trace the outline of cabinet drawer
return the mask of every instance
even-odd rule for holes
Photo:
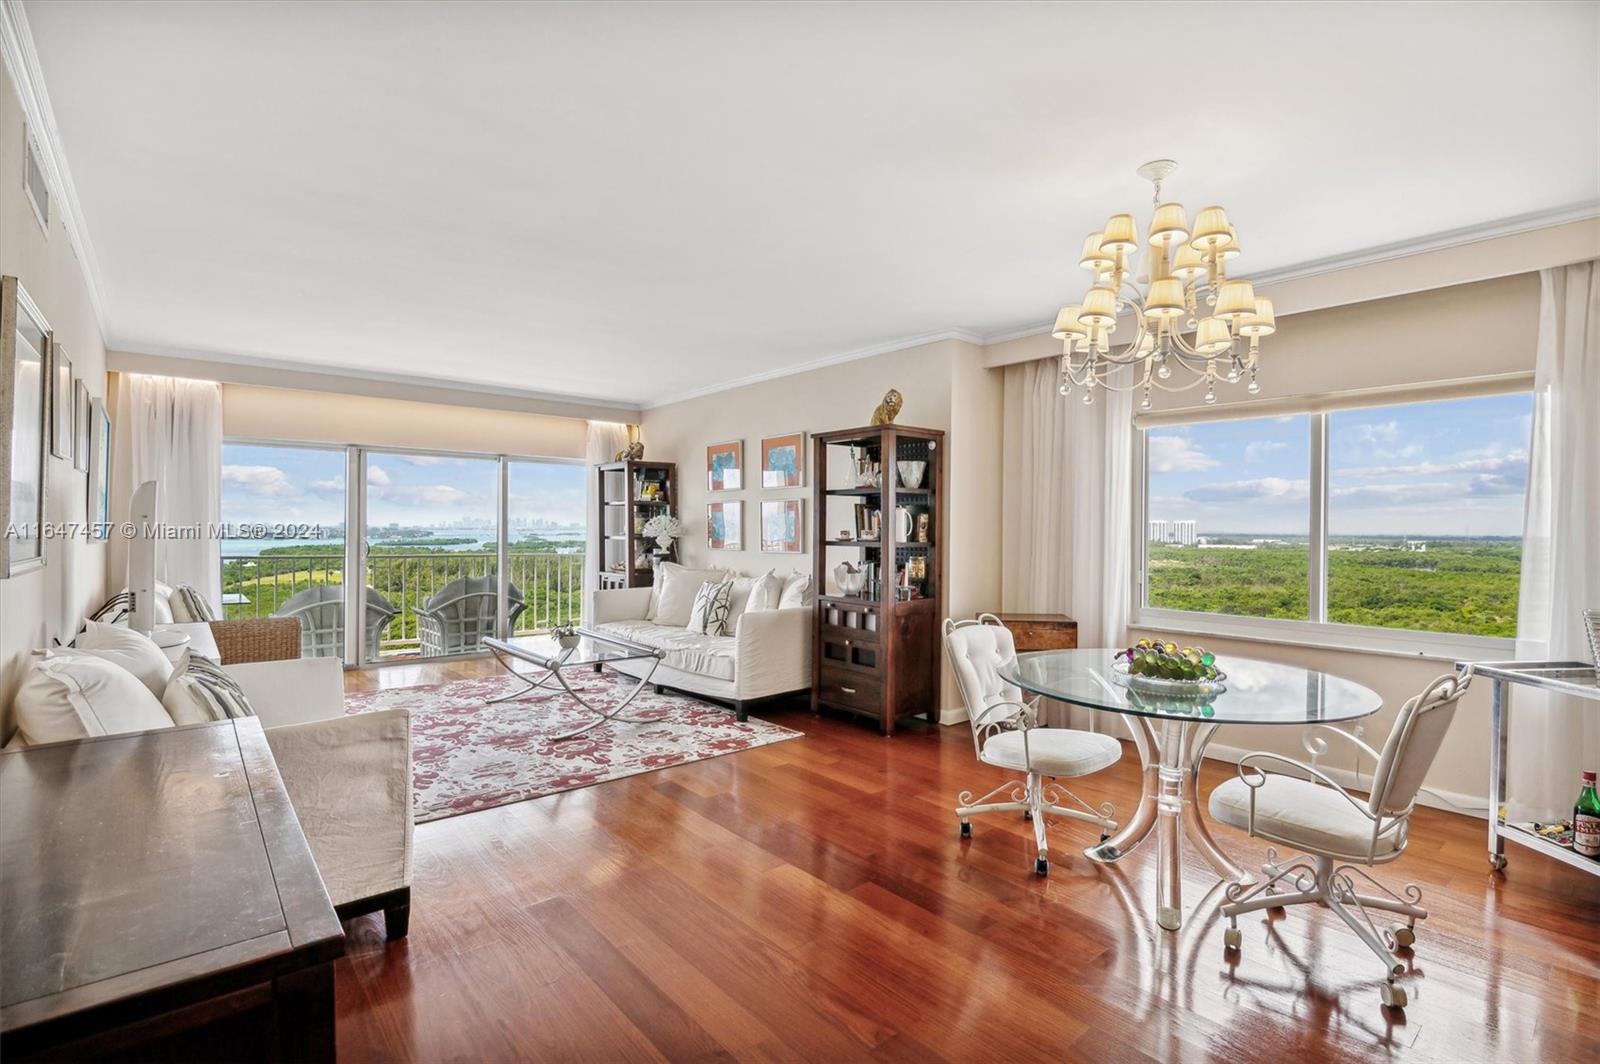
[[[852,669],[831,666],[825,662],[817,683],[819,700],[830,705],[873,713],[880,712],[882,690],[881,681],[873,671]]]

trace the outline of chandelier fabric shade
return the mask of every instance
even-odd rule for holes
[[[1257,294],[1250,280],[1228,276],[1229,264],[1242,254],[1237,231],[1222,205],[1208,205],[1195,216],[1192,227],[1183,204],[1161,200],[1161,183],[1178,165],[1170,160],[1156,160],[1139,168],[1139,175],[1154,183],[1151,218],[1144,232],[1147,250],[1140,256],[1139,224],[1133,213],[1112,213],[1102,230],[1087,235],[1079,263],[1093,278],[1081,301],[1061,306],[1051,335],[1062,342],[1060,391],[1064,396],[1081,387],[1085,404],[1092,402],[1096,388],[1128,389],[1110,384],[1110,375],[1121,366],[1135,366],[1133,387],[1143,390],[1142,407],[1150,408],[1152,390],[1177,391],[1203,386],[1205,403],[1215,402],[1215,384],[1247,381],[1247,392],[1256,393],[1261,339],[1276,334],[1272,300]],[[1191,379],[1168,385],[1175,370],[1185,370]]]

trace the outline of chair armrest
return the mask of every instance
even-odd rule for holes
[[[642,620],[646,618],[652,589],[648,587],[605,589],[595,590],[593,598],[593,615],[590,619],[590,624],[594,625],[623,620]]]
[[[209,627],[220,654],[221,664],[228,665],[242,663],[296,659],[301,655],[302,631],[301,624],[297,616],[253,619],[211,621]]]
[[[812,681],[813,607],[792,608],[746,612],[740,619],[736,636],[736,697],[751,698],[809,687]]]
[[[1267,772],[1258,765],[1262,762],[1271,762],[1281,764],[1308,775],[1336,791],[1372,822],[1378,820],[1366,804],[1352,795],[1341,785],[1316,766],[1281,755],[1267,752],[1253,752],[1242,757],[1238,763],[1238,776],[1252,791],[1251,797],[1252,815],[1254,803],[1254,791],[1265,783]]]
[[[1327,752],[1327,744],[1316,732],[1327,732],[1346,741],[1371,758],[1376,762],[1381,760],[1381,754],[1375,749],[1353,734],[1331,725],[1317,724],[1309,727],[1302,741],[1303,746],[1312,757],[1311,765],[1315,766],[1318,758]]]
[[[238,682],[265,729],[342,717],[344,713],[343,668],[338,658],[318,657],[279,661],[248,663],[226,666],[225,671]]]
[[[267,729],[264,733],[331,900],[336,907],[409,886],[412,874],[412,784],[409,712],[399,708]]]

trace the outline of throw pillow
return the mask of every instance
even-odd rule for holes
[[[132,673],[112,662],[79,650],[42,651],[20,685],[14,703],[18,735],[29,745],[170,727],[173,723],[157,699]]]
[[[659,587],[655,599],[653,614],[647,616],[657,624],[674,627],[686,627],[693,607],[694,599],[701,585],[707,582],[720,582],[727,579],[727,573],[720,569],[698,570],[668,562],[658,565]]]
[[[238,682],[221,667],[186,650],[162,694],[162,704],[174,724],[190,724],[253,716],[255,713]]]
[[[784,578],[769,570],[759,581],[751,596],[745,612],[753,612],[761,610],[773,610],[778,608],[784,584]]]
[[[169,600],[175,623],[209,623],[218,619],[215,611],[208,600],[192,585],[182,584],[175,589]]]
[[[792,574],[785,580],[777,608],[784,609],[806,607],[813,605],[812,578],[810,574]]]
[[[128,615],[131,611],[132,597],[129,592],[123,591],[113,596],[88,616],[90,620],[111,624],[126,623]]]
[[[738,577],[733,579],[729,602],[728,623],[728,634],[734,634],[743,615],[753,609],[759,610],[761,607],[757,603],[757,596],[762,593],[763,581],[772,574],[770,569],[768,573],[752,577]]]
[[[704,582],[695,594],[690,617],[686,626],[689,631],[712,636],[723,636],[729,634],[729,604],[733,582],[729,580]]]
[[[102,658],[129,671],[157,698],[161,697],[173,670],[172,662],[149,636],[125,626],[89,620],[74,642],[74,649]]]

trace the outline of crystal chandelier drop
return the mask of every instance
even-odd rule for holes
[[[1079,388],[1085,405],[1093,402],[1095,390],[1142,391],[1141,408],[1150,408],[1152,388],[1178,392],[1205,386],[1204,402],[1215,403],[1217,381],[1233,383],[1248,378],[1247,392],[1258,393],[1257,375],[1260,339],[1276,331],[1271,300],[1257,296],[1250,281],[1227,277],[1228,263],[1240,254],[1239,239],[1222,206],[1203,208],[1191,229],[1182,204],[1161,202],[1161,182],[1177,168],[1175,161],[1162,159],[1138,167],[1138,175],[1154,184],[1153,208],[1143,260],[1135,267],[1133,258],[1140,248],[1135,218],[1129,213],[1112,214],[1103,230],[1087,236],[1080,263],[1095,279],[1081,303],[1061,307],[1052,335],[1063,342],[1060,391],[1066,397]],[[1133,366],[1132,384],[1112,386],[1108,378],[1122,366]],[[1120,322],[1131,329],[1126,344],[1112,348]],[[1167,384],[1176,366],[1192,377],[1182,384]]]

